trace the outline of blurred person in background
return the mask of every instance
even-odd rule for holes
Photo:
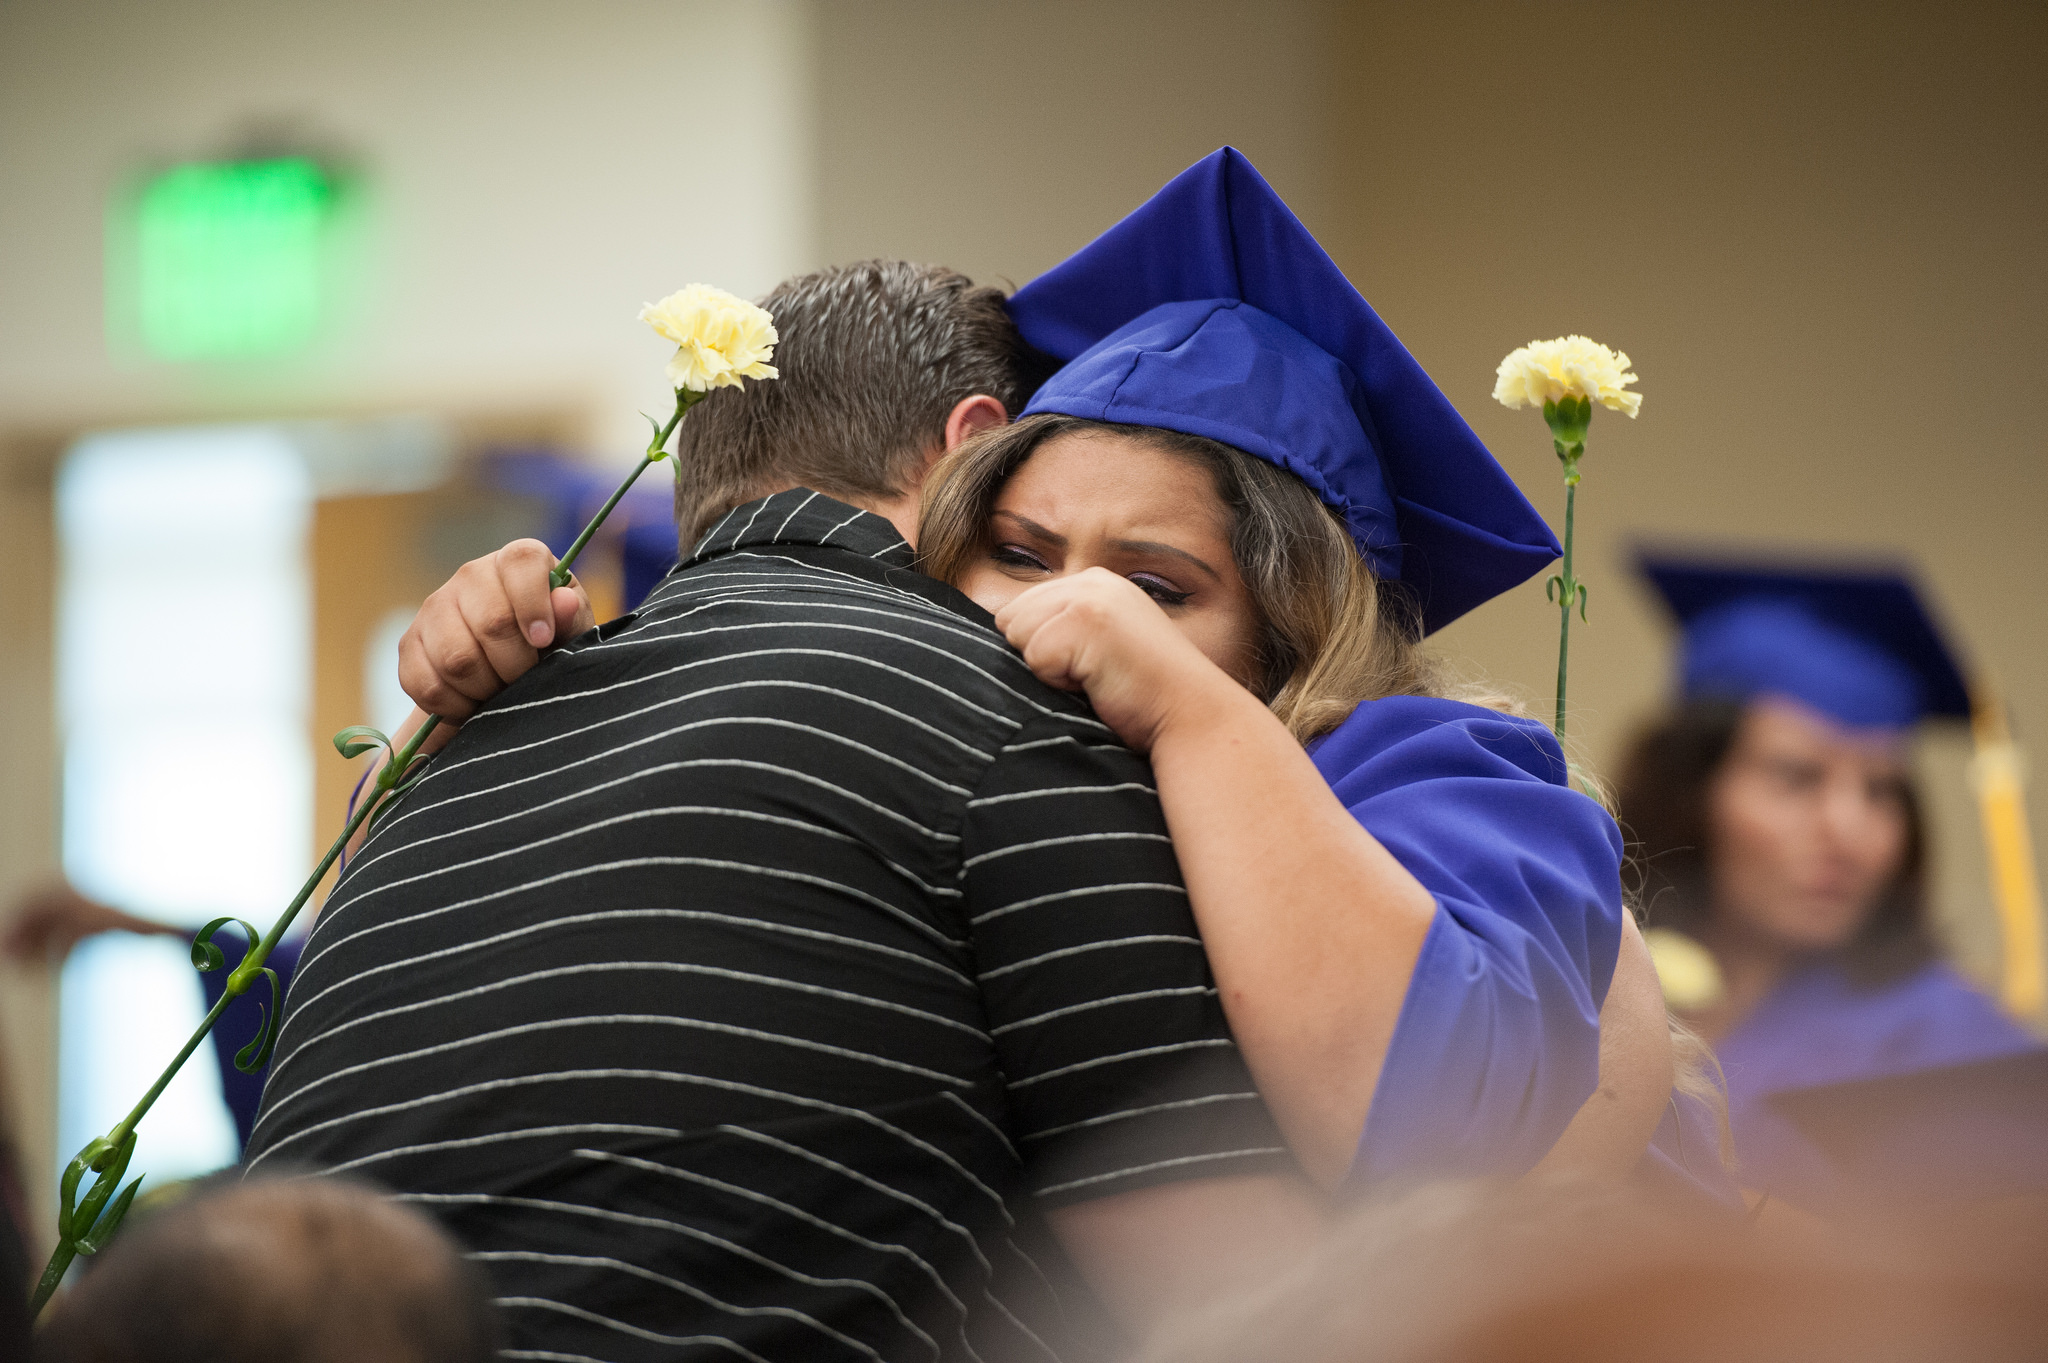
[[[44,964],[57,971],[80,942],[109,931],[172,938],[191,944],[194,930],[135,915],[88,897],[66,882],[59,882],[24,896],[16,905],[0,941],[0,956],[22,965]],[[265,1072],[245,1073],[235,1063],[235,1053],[260,1030],[263,1011],[270,1006],[267,990],[260,987],[231,1002],[210,1034],[223,1100],[235,1123],[239,1148],[247,1144],[261,1099]],[[238,929],[228,926],[211,939],[225,957],[223,967],[196,976],[204,1010],[217,1005],[229,974],[239,965],[248,948]],[[317,904],[302,915],[292,934],[280,941],[265,963],[278,974],[280,990],[288,988],[311,921],[318,912]]]
[[[1650,936],[1667,961],[1696,942],[1712,959],[1686,1015],[1714,1043],[1725,1075],[1742,1185],[1818,1209],[1841,1196],[1839,1169],[1776,1102],[1798,1092],[2027,1054],[2038,1044],[1944,960],[1928,914],[1926,831],[1908,749],[1917,723],[1969,714],[1969,696],[1957,667],[1909,582],[1900,575],[1657,557],[1642,566],[1684,630],[1677,702],[1637,737],[1620,772],[1621,821],[1639,848]],[[1923,1160],[1967,1160],[1967,1151],[1933,1141]]]
[[[120,1234],[51,1305],[35,1339],[35,1363],[484,1363],[496,1356],[494,1319],[482,1275],[430,1219],[359,1184],[329,1179],[268,1179],[206,1185],[157,1212],[139,1206]]]

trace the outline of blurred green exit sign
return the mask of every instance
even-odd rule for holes
[[[171,360],[253,357],[289,351],[309,341],[322,326],[328,303],[328,237],[337,199],[335,181],[309,157],[288,157],[179,164],[154,175],[126,200],[130,220],[109,238],[109,302],[121,307],[144,351]]]

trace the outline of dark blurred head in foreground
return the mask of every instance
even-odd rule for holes
[[[1613,1187],[1526,1184],[1512,1187],[1440,1186],[1363,1213],[1313,1262],[1273,1287],[1212,1312],[1148,1352],[1140,1363],[1535,1363],[1944,1363],[2038,1359],[2048,1334],[2048,1289],[2039,1268],[2048,1245],[2041,1205],[2009,1205],[1846,1240],[1810,1221],[1713,1215]]]
[[[423,1216],[362,1186],[339,1181],[278,1179],[221,1185],[136,1224],[110,1246],[77,1286],[56,1301],[35,1345],[37,1363],[323,1363],[373,1359],[387,1363],[485,1363],[495,1355],[492,1315],[482,1279],[443,1233]]]

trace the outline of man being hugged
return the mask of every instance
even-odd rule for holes
[[[679,1348],[750,1359],[986,1359],[1066,1357],[1078,1350],[1061,1246],[1130,1327],[1223,1286],[1274,1244],[1308,1236],[1318,1217],[1223,1024],[1148,771],[1075,697],[1040,684],[966,597],[912,571],[907,537],[925,468],[948,447],[1022,406],[1027,355],[997,295],[944,270],[874,262],[791,280],[764,300],[781,329],[780,382],[713,393],[682,427],[677,509],[691,553],[636,613],[595,632],[570,588],[547,595],[540,546],[515,547],[464,571],[504,575],[506,612],[466,620],[460,578],[424,610],[405,653],[408,690],[462,727],[415,790],[358,848],[298,967],[248,1165],[355,1173],[436,1214],[492,1276],[511,1358],[673,1358]]]

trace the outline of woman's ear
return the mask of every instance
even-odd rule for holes
[[[943,451],[950,452],[968,438],[983,431],[1007,425],[1011,419],[1002,401],[986,394],[978,394],[963,399],[952,408],[945,425]]]

